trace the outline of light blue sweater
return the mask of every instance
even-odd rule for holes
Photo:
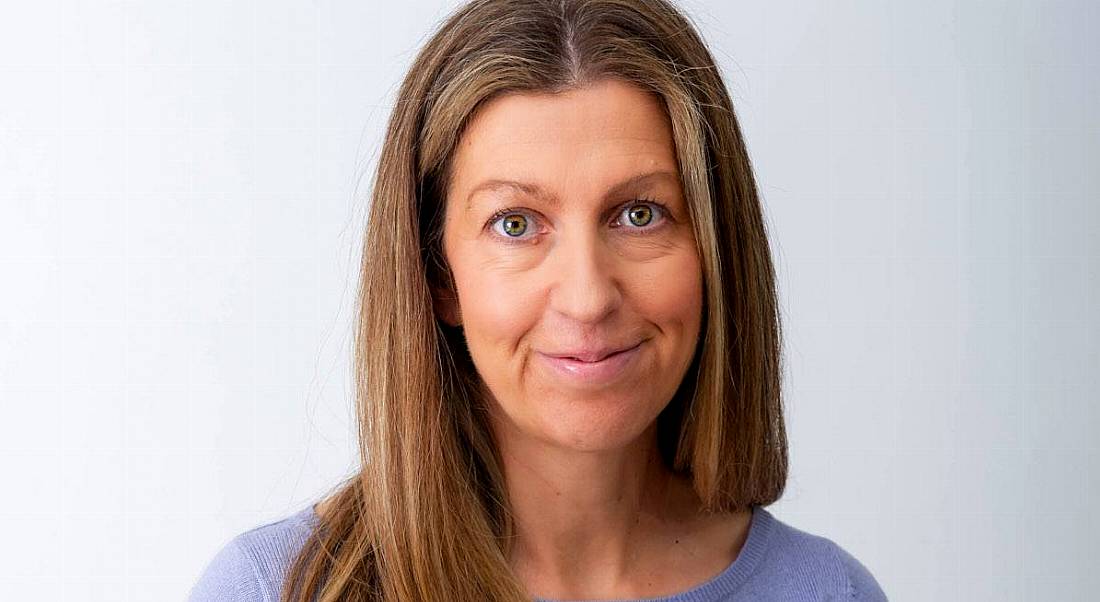
[[[698,602],[847,600],[870,601],[886,601],[886,596],[875,579],[863,564],[831,540],[804,532],[783,523],[762,507],[754,509],[747,538],[738,556],[722,573],[691,589],[671,596],[644,599],[644,602]],[[287,518],[261,526],[240,534],[227,543],[210,561],[190,593],[189,602],[277,602],[279,590],[292,558],[301,548],[318,519],[311,505]],[[535,602],[557,602],[536,597]]]

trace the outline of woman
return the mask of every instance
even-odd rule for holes
[[[784,491],[788,458],[780,394],[780,326],[771,259],[753,174],[734,111],[713,59],[688,20],[664,0],[477,0],[455,12],[418,55],[400,91],[381,152],[363,256],[356,352],[362,471],[321,504],[240,535],[214,559],[193,591],[192,600],[600,600],[885,599],[877,583],[862,564],[831,541],[793,529],[763,509]]]

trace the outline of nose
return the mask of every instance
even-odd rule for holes
[[[599,323],[618,308],[622,301],[622,293],[618,263],[615,253],[597,233],[591,232],[562,240],[555,251],[558,256],[552,264],[554,286],[550,305],[558,313],[572,321],[590,324]]]

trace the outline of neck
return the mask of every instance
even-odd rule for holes
[[[516,529],[516,538],[510,559],[518,574],[540,591],[610,591],[638,577],[645,569],[649,551],[671,543],[677,528],[697,506],[688,482],[667,469],[658,452],[655,424],[625,448],[591,451],[578,451],[519,436],[500,437],[501,452]]]

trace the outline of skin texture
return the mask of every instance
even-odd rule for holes
[[[703,297],[702,272],[678,170],[670,123],[659,100],[630,84],[608,80],[560,95],[513,94],[493,99],[478,111],[460,140],[446,203],[443,250],[454,275],[457,299],[437,290],[437,310],[444,321],[461,327],[489,399],[492,427],[504,460],[506,479],[518,529],[512,564],[534,595],[553,598],[617,598],[665,595],[688,589],[720,573],[736,556],[747,532],[748,514],[702,516],[690,482],[669,472],[657,456],[655,420],[671,399],[688,369],[700,334]],[[640,342],[638,351],[623,378],[599,386],[562,380],[549,371],[539,355],[601,344],[624,346]],[[540,186],[540,195],[506,187],[470,192],[490,178],[518,181]],[[614,189],[620,182],[655,170],[669,173],[627,188]],[[651,211],[649,223],[629,210]],[[491,221],[502,208],[512,211]]]

